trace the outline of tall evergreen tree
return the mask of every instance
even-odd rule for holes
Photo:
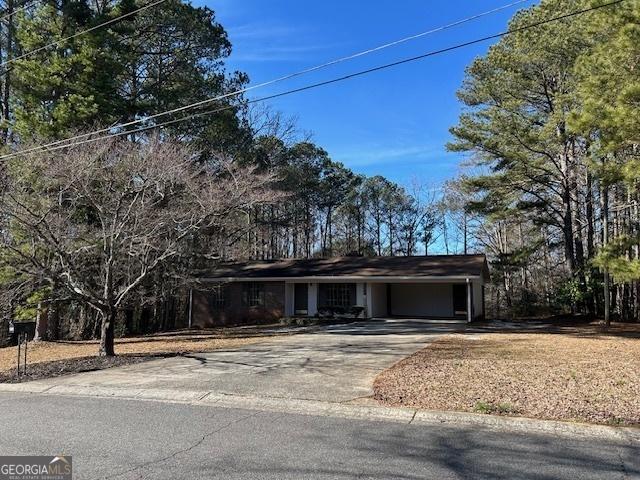
[[[588,267],[583,240],[585,234],[582,219],[587,212],[583,210],[584,142],[568,128],[567,121],[576,104],[574,66],[578,57],[590,44],[581,17],[551,23],[533,29],[521,30],[504,38],[471,65],[459,96],[468,109],[461,115],[459,125],[451,129],[455,137],[450,150],[473,153],[474,162],[487,170],[487,174],[468,179],[468,185],[485,196],[471,206],[484,214],[530,214],[539,222],[559,232],[569,278],[577,281],[586,307],[591,309],[592,301],[587,299]],[[518,13],[509,25],[512,30],[576,9],[576,1],[554,0]],[[587,218],[585,223],[593,222],[593,218]]]
[[[41,50],[17,60],[10,65],[14,84],[12,99],[15,117],[13,129],[22,141],[33,137],[58,138],[66,136],[76,131],[90,128],[97,124],[108,124],[118,120],[117,85],[113,74],[120,68],[109,48],[113,32],[108,29],[100,29],[68,40],[64,39],[118,15],[118,8],[109,8],[99,11],[92,9],[87,1],[59,2],[46,1],[38,4],[31,9],[17,14],[16,38],[20,55],[27,54],[35,50]],[[50,47],[42,48],[55,42],[60,42]]]

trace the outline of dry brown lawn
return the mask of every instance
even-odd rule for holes
[[[378,376],[374,385],[375,398],[385,404],[439,410],[448,410],[526,416],[536,418],[592,422],[597,423],[635,425],[640,424],[640,325],[616,325],[607,333],[601,333],[594,324],[569,328],[564,328],[552,333],[533,333],[529,330],[499,333],[459,334],[446,337],[398,363]]]
[[[94,359],[98,351],[98,341],[88,341],[30,342],[28,346],[27,357],[31,378],[36,378],[80,371],[87,369],[102,368],[140,361],[162,355],[211,351],[217,349],[234,347],[258,342],[267,337],[272,337],[273,333],[265,334],[259,326],[251,329],[241,328],[215,329],[195,332],[186,331],[117,339],[115,343],[116,359],[109,361]],[[10,380],[16,370],[17,354],[17,347],[0,348],[0,382]]]

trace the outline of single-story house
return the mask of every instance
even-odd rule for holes
[[[484,284],[490,278],[485,255],[432,255],[404,257],[346,257],[257,261],[221,265],[208,277],[201,279],[202,289],[192,291],[190,296],[189,321],[192,326],[204,326],[271,321],[286,316],[315,316],[328,309],[340,308],[356,310],[363,318],[394,317],[459,318],[469,321],[484,318]]]

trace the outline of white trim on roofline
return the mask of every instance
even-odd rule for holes
[[[210,277],[199,279],[204,282],[289,282],[306,283],[339,282],[368,282],[391,283],[413,283],[428,282],[432,283],[437,282],[465,282],[468,280],[483,280],[482,275],[465,275],[463,276],[309,276],[287,277]]]

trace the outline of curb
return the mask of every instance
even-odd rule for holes
[[[325,402],[315,400],[245,396],[208,391],[190,391],[186,390],[113,388],[75,385],[58,385],[52,386],[33,383],[22,384],[0,384],[0,392],[124,399],[184,404],[199,406],[211,406],[230,409],[243,409],[305,415],[345,418],[359,420],[388,421],[413,425],[426,426],[476,427],[492,430],[523,434],[539,434],[585,438],[596,438],[628,443],[640,443],[640,429],[631,427],[618,427],[516,417],[494,416],[474,413],[420,410],[409,408],[405,408]]]
[[[530,433],[585,438],[598,438],[631,443],[635,442],[640,443],[640,429],[632,427],[614,427],[596,424],[576,423],[561,421],[535,419],[524,417],[511,417],[461,412],[435,411],[417,410],[413,424],[435,425],[449,424],[454,425],[477,426],[493,430],[505,430],[516,433],[526,434]]]

